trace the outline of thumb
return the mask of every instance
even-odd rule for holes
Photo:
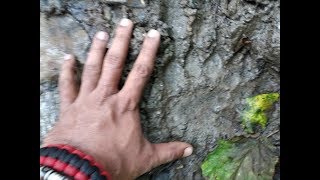
[[[193,147],[190,144],[182,142],[168,142],[170,143],[165,143],[153,144],[156,152],[156,156],[155,157],[157,158],[155,162],[154,166],[158,166],[180,158],[189,156],[191,155],[193,151]]]

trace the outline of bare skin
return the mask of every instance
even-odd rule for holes
[[[119,180],[134,179],[155,167],[174,160],[191,155],[193,150],[190,144],[182,142],[174,142],[154,144],[149,142],[143,135],[140,122],[139,106],[138,105],[143,92],[144,87],[153,70],[156,53],[160,43],[160,35],[158,31],[154,30],[150,30],[144,40],[141,51],[122,89],[117,88],[127,54],[133,27],[133,23],[127,19],[123,19],[118,26],[116,30],[116,35],[110,49],[106,53],[106,47],[108,40],[108,34],[104,32],[98,32],[94,39],[86,61],[82,77],[82,83],[79,89],[74,81],[75,71],[74,73],[75,60],[72,55],[67,55],[65,59],[59,81],[59,86],[61,101],[61,112],[59,120],[54,127],[48,134],[44,141],[43,146],[51,144],[67,144],[73,146],[94,157],[96,161],[102,165],[111,175],[113,179]]]

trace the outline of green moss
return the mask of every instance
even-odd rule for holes
[[[222,178],[225,179],[230,179],[231,176],[230,169],[233,169],[236,164],[235,163],[231,163],[232,159],[227,156],[232,148],[233,144],[227,141],[221,140],[218,143],[217,148],[212,152],[208,154],[207,158],[203,164],[201,165],[203,175],[210,178],[211,179],[217,179],[217,180]]]
[[[267,123],[267,117],[265,113],[266,110],[270,109],[275,102],[278,101],[279,97],[279,93],[271,93],[267,94],[262,94],[249,98],[246,99],[248,107],[243,113],[242,116],[242,124],[247,132],[252,133],[253,133],[253,126],[255,125],[259,125],[263,128],[265,128]]]
[[[217,146],[214,151],[210,152],[205,160],[201,166],[203,176],[207,177],[211,180],[265,180],[272,179],[274,172],[274,168],[276,163],[278,159],[273,152],[275,147],[267,140],[262,141],[258,139],[245,138],[238,141],[228,141],[220,140]]]

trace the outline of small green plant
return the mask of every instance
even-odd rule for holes
[[[267,94],[262,94],[249,98],[246,99],[248,108],[243,112],[242,119],[242,126],[243,124],[245,130],[249,133],[254,133],[253,128],[256,125],[260,125],[263,129],[266,127],[267,121],[267,117],[265,111],[271,108],[274,103],[279,100],[279,93],[271,93]]]

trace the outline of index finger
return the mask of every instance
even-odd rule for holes
[[[127,80],[124,85],[120,93],[123,93],[126,97],[130,99],[132,103],[137,104],[138,104],[143,92],[143,89],[149,78],[152,72],[154,65],[154,61],[156,57],[156,55],[160,42],[160,33],[153,29],[148,32],[148,33],[143,43],[142,48],[135,63],[134,64],[133,68],[129,74]]]

